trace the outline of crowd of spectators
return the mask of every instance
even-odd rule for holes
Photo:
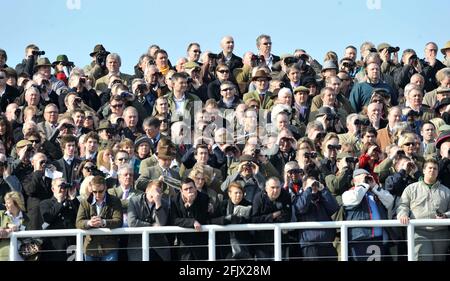
[[[208,232],[198,232],[206,224],[228,224],[397,219],[407,225],[410,219],[442,219],[450,217],[450,41],[440,50],[435,42],[426,43],[423,50],[403,49],[384,43],[363,42],[359,49],[351,45],[338,52],[328,51],[323,60],[313,58],[303,49],[279,56],[273,54],[271,36],[262,34],[256,38],[257,52],[246,51],[241,58],[234,52],[235,42],[232,36],[222,37],[220,53],[202,52],[200,43],[194,42],[187,46],[186,57],[169,59],[169,53],[154,44],[139,58],[132,75],[121,72],[121,55],[109,51],[100,43],[93,48],[89,65],[82,67],[64,55],[58,55],[53,63],[34,43],[26,46],[24,59],[13,68],[7,65],[7,51],[0,50],[0,260],[9,260],[9,235],[15,231],[50,229],[74,229],[175,226],[194,228],[196,232],[175,234],[162,233],[150,235],[150,260],[208,260]],[[406,228],[355,227],[348,230],[349,256],[351,260],[406,260]],[[303,229],[282,232],[283,258],[293,260],[339,260],[339,229]],[[270,260],[274,258],[272,231],[217,232],[217,259]],[[84,255],[86,261],[142,260],[141,235],[101,236],[85,236]],[[449,227],[415,227],[415,254],[418,260],[448,260],[450,240]],[[20,259],[68,260],[75,237],[53,237],[31,240],[19,239]],[[38,254],[26,255],[31,244],[39,248]],[[437,58],[440,51],[445,56],[441,62]]]

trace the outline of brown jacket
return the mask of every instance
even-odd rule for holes
[[[113,249],[117,249],[119,246],[118,236],[109,236],[97,235],[91,236],[89,235],[85,237],[84,244],[84,254],[91,256],[103,256],[109,253]],[[107,193],[105,195],[105,203],[99,215],[105,220],[106,224],[105,228],[120,228],[123,223],[123,216],[121,203],[120,199]],[[88,199],[84,199],[81,201],[77,216],[76,223],[77,228],[86,230],[92,228],[87,225],[92,216],[97,216],[96,205],[92,205],[93,199],[93,195],[90,195]]]

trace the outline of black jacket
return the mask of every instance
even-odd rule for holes
[[[8,104],[13,103],[16,98],[20,95],[18,90],[17,89],[6,84],[5,87],[5,91],[1,97],[0,100],[0,107],[2,112],[5,112],[8,105]]]
[[[44,177],[44,172],[40,171],[34,171],[30,176],[25,179],[23,183],[23,187],[24,191],[27,196],[27,213],[30,219],[30,225],[31,229],[36,230],[41,230],[43,221],[40,211],[40,201],[51,198],[53,195],[51,188],[51,179],[47,177]]]
[[[190,207],[186,208],[183,201],[181,193],[179,193],[172,199],[171,210],[171,222],[173,225],[187,228],[194,228],[194,221],[198,221],[201,225],[205,225],[209,223],[209,215],[208,211],[209,197],[205,194],[197,191],[197,196],[193,203]],[[179,251],[179,260],[207,260],[207,233],[203,232],[192,232],[188,233],[177,234],[178,241],[180,246]],[[205,247],[200,247],[201,244]]]
[[[227,62],[225,62],[225,58],[223,52],[221,52],[218,54],[218,58],[224,62],[226,64],[227,64],[230,70],[230,74],[231,72],[232,74],[234,69],[243,67],[243,63],[242,58],[239,57],[234,54],[232,54],[231,59]]]
[[[76,218],[80,202],[76,199],[72,200],[67,200],[61,203],[60,204],[54,196],[52,198],[44,200],[40,202],[40,210],[44,223],[48,224],[47,229],[71,229],[75,228]],[[44,240],[43,248],[44,252],[42,256],[42,260],[66,261],[68,256],[66,251],[69,245],[73,245],[75,241],[75,237],[68,236],[66,237],[56,237],[48,238]]]
[[[159,209],[155,209],[154,206],[150,208],[150,207],[147,203],[146,195],[145,193],[138,196],[131,197],[129,201],[128,210],[128,223],[129,227],[145,227],[154,226],[156,222],[161,226],[168,225],[170,213],[170,202],[162,199],[162,204]],[[169,244],[166,234],[154,234],[150,235],[150,244],[163,261],[168,261],[171,259]],[[129,248],[128,252],[129,260],[136,261],[142,260],[142,255],[141,244],[142,236],[130,235],[128,245]]]

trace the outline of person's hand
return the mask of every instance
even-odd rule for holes
[[[327,129],[326,121],[327,117],[328,116],[324,115],[322,116],[317,118],[317,119],[322,125],[325,130]]]
[[[57,193],[56,195],[55,193],[55,198],[56,198],[58,203],[62,203],[66,198],[66,194],[64,193]]]
[[[413,60],[412,62],[411,57],[415,54],[413,53],[407,53],[404,58],[404,64],[407,65],[411,65],[413,64]]]
[[[374,153],[377,153],[376,150],[378,147],[379,146],[373,145],[371,146],[370,146],[367,152],[368,155],[371,156],[375,156]]]
[[[25,158],[27,154],[26,151],[27,153],[27,146],[24,147],[20,149],[19,150],[18,152],[19,158],[21,161],[25,160]]]
[[[275,219],[279,217],[280,215],[281,217],[281,211],[277,211],[272,213],[272,218]]]
[[[156,209],[157,209],[161,206],[161,202],[162,194],[160,192],[153,190],[152,189],[151,198],[153,199]]]
[[[399,150],[402,150],[399,148],[401,147],[395,146],[391,148],[389,152],[389,157],[390,159],[394,159],[394,158]]]
[[[213,205],[211,204],[213,203],[209,203],[208,206],[208,213],[211,213],[209,214],[213,213],[214,209]]]
[[[100,216],[93,216],[88,222],[88,226],[96,228],[98,228],[102,226],[102,220]]]
[[[394,52],[393,55],[392,61],[396,66],[399,62],[398,55],[398,52]]]
[[[201,224],[197,221],[195,219],[194,224],[194,228],[196,231],[200,231],[201,229]]]
[[[387,48],[383,49],[380,53],[380,57],[383,62],[389,62],[389,59],[390,55]]]
[[[68,197],[70,200],[74,200],[76,197],[77,193],[77,189],[76,185],[73,185],[72,188],[71,187],[68,191]]]
[[[340,119],[336,119],[335,124],[335,130],[338,132],[342,132],[344,130],[344,126],[342,124]]]
[[[404,224],[408,224],[409,222],[409,217],[405,216],[400,216],[399,219],[400,223]]]
[[[253,169],[253,174],[256,175],[259,171],[259,165],[255,164],[257,163],[252,163],[253,165],[253,167],[252,171]]]
[[[416,60],[416,62],[414,66],[414,67],[417,72],[417,73],[421,73],[422,71],[422,66],[419,60]]]

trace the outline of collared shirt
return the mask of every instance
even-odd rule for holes
[[[23,215],[22,211],[19,211],[19,214],[15,217],[8,211],[6,211],[5,214],[9,217],[11,218],[12,224],[16,225],[20,231],[25,230],[25,226],[22,226],[23,219]]]
[[[74,159],[74,157],[64,157],[65,162],[69,165],[71,165]]]
[[[185,106],[186,101],[186,97],[184,94],[183,97],[181,99],[177,99],[174,95],[175,108],[175,111],[178,113],[183,114]]]
[[[100,214],[102,210],[102,209],[106,203],[106,193],[105,196],[103,200],[102,200],[99,204],[96,200],[94,196],[91,203],[91,205],[96,207],[97,216],[100,216]]]

